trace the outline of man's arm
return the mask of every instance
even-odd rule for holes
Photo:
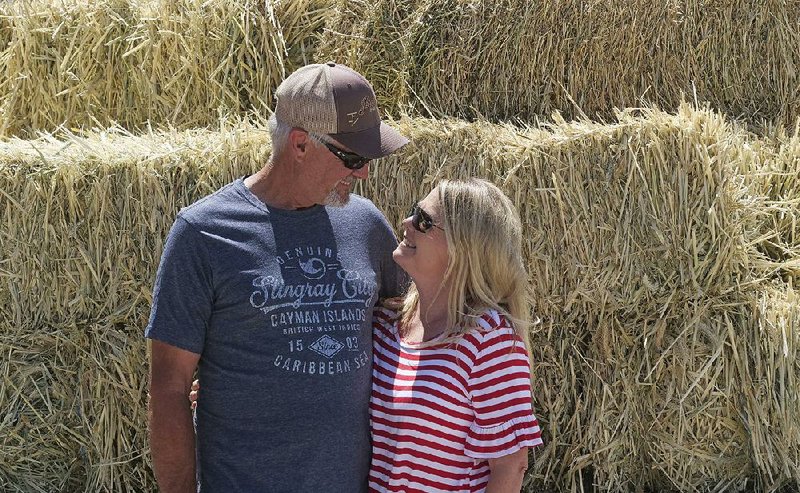
[[[524,476],[528,463],[527,447],[524,447],[519,450],[511,454],[494,459],[489,459],[490,476],[485,492],[488,493],[518,493],[521,489]]]
[[[199,355],[156,340],[151,340],[149,419],[151,451],[155,473],[160,492],[165,493],[196,493],[195,440],[190,407],[187,400],[194,372],[199,360]]]

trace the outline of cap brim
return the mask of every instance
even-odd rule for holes
[[[402,135],[395,129],[383,122],[379,126],[373,127],[359,132],[328,134],[334,139],[354,152],[364,157],[371,159],[376,159],[390,155],[408,143],[410,141]]]

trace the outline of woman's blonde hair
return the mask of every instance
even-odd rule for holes
[[[439,291],[449,284],[451,288],[448,301],[448,325],[444,342],[455,342],[468,332],[477,327],[477,319],[488,309],[496,310],[512,322],[516,331],[527,345],[530,320],[530,308],[528,290],[528,278],[522,253],[522,229],[519,215],[513,203],[498,187],[487,180],[473,178],[464,180],[442,180],[437,186],[442,225],[447,239],[449,260]],[[409,324],[412,316],[419,305],[419,296],[413,282],[404,300],[401,317],[403,325]]]

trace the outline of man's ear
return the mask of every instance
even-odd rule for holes
[[[304,130],[296,128],[293,128],[288,135],[289,149],[290,152],[293,157],[301,160],[305,158],[308,148],[311,144],[309,134]]]

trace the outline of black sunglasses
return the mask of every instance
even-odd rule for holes
[[[358,155],[358,154],[345,151],[327,142],[322,142],[328,149],[332,153],[341,160],[346,168],[353,170],[358,170],[364,167],[371,159]]]
[[[411,209],[409,216],[412,218],[411,223],[414,229],[422,233],[426,233],[435,227],[444,230],[442,227],[434,223],[432,217],[417,204],[415,204]]]

